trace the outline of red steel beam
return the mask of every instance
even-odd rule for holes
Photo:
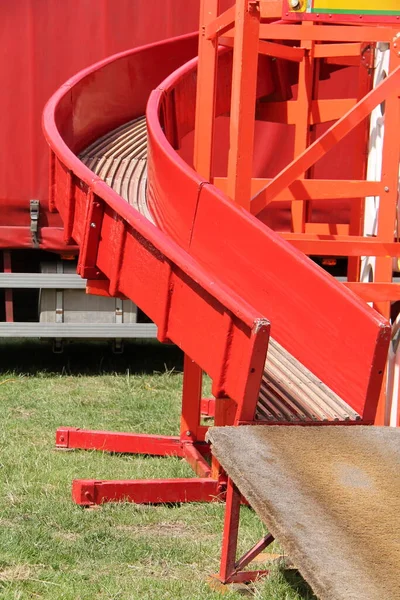
[[[299,25],[291,24],[261,24],[260,29],[260,39],[298,40],[350,42],[391,42],[396,31],[393,27],[378,27],[370,26],[356,27],[343,25],[339,27],[332,25],[319,25],[313,28],[310,37],[309,32]]]
[[[287,46],[282,44],[259,40],[258,51],[259,54],[299,63],[303,60],[305,53],[305,49],[301,48]],[[233,38],[226,37],[222,37],[219,41],[220,44],[229,47],[233,47],[234,43]]]
[[[381,196],[384,192],[384,187],[382,183],[377,181],[349,180],[333,180],[310,179],[306,180],[295,180],[286,188],[279,193],[272,201],[292,201],[297,199],[312,200],[333,200],[349,199],[370,196]],[[266,192],[266,187],[272,180],[272,178],[252,178],[252,195],[261,192],[264,199]],[[214,185],[224,192],[226,192],[227,186],[227,179],[224,177],[215,177],[213,180]]]
[[[123,480],[107,481],[89,479],[85,480],[74,480],[72,489],[73,501],[79,505],[88,506],[110,502],[131,502],[139,504],[148,504],[196,502],[210,502],[218,499],[223,491],[218,481],[210,478],[184,478],[180,479]]]
[[[395,257],[400,256],[400,243],[381,242],[380,239],[360,236],[352,236],[313,234],[303,234],[283,233],[282,236],[294,246],[303,252],[308,255],[331,256],[388,256]]]
[[[258,55],[260,16],[255,5],[247,0],[237,0],[235,7],[235,42],[233,56],[232,89],[230,117],[230,142],[228,160],[228,195],[235,202],[246,209],[250,209],[250,192],[252,172],[254,133],[254,116],[257,81]]]
[[[231,581],[231,576],[235,573],[236,556],[238,540],[241,495],[238,489],[234,484],[231,479],[228,479],[227,486],[224,524],[219,577],[223,583],[227,583]]]
[[[185,457],[180,438],[176,436],[168,436],[141,434],[118,432],[88,430],[71,427],[59,427],[56,432],[56,447],[60,449],[72,449],[95,450],[111,452],[141,454],[160,456],[174,456]]]
[[[201,0],[199,48],[199,55],[197,77],[195,126],[194,153],[194,164],[198,173],[208,181],[211,177],[211,170],[213,146],[216,93],[218,41],[207,37],[206,32],[208,26],[215,22],[218,12],[219,0]],[[230,11],[234,10],[234,6]]]
[[[304,40],[327,42],[335,41],[340,42],[391,42],[396,33],[395,29],[388,27],[380,27],[368,26],[358,27],[342,25],[341,27],[325,25],[319,25],[313,29],[311,36],[309,36],[307,31],[304,31],[300,24],[291,24],[272,23],[268,24],[261,24],[259,38],[265,40],[306,41]],[[227,37],[234,37],[235,33],[234,29],[227,31],[224,35]]]
[[[332,44],[326,43],[324,44],[316,44],[314,50],[314,58],[325,58],[348,57],[360,57],[362,47],[361,43],[339,43]]]
[[[193,470],[195,474],[199,477],[211,477],[211,467],[205,459],[201,452],[199,452],[194,444],[190,443],[183,443],[183,453],[184,457]]]
[[[233,27],[235,22],[235,6],[233,6],[212,20],[213,12],[211,14],[207,19],[208,23],[204,25],[204,22],[200,24],[200,30],[204,29],[205,36],[207,40],[213,40],[217,37],[223,35],[227,31]],[[204,33],[201,30],[202,35]]]
[[[367,302],[379,303],[380,302],[394,302],[400,300],[400,284],[388,282],[389,283],[370,282],[366,283],[358,282],[344,282],[344,285],[350,289]]]

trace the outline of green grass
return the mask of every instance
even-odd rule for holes
[[[63,355],[53,355],[48,345],[30,342],[1,345],[0,391],[0,598],[6,600],[48,599],[83,600],[156,600],[160,599],[183,600],[233,599],[242,597],[235,590],[223,595],[208,586],[207,576],[218,570],[224,508],[222,504],[167,506],[142,506],[124,503],[105,505],[94,510],[86,510],[72,504],[70,489],[72,478],[95,478],[114,479],[193,476],[191,469],[180,459],[114,455],[97,452],[60,452],[54,450],[54,431],[60,425],[98,429],[169,434],[177,434],[179,424],[182,357],[177,348],[146,344],[129,345],[123,356],[112,355],[105,344],[73,345]],[[313,597],[300,578],[289,580],[277,569],[270,578],[257,585],[254,596],[259,600],[299,600]],[[265,529],[251,509],[243,508],[241,518],[240,549],[245,550],[266,533]]]

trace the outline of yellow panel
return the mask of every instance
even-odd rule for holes
[[[400,12],[400,0],[386,0],[382,1],[376,0],[314,0],[313,5],[313,10],[321,10],[344,11],[347,13],[355,13],[367,11],[371,11],[379,13],[384,13],[388,11],[393,12]]]

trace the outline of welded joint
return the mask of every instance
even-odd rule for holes
[[[369,43],[364,43],[361,48],[361,63],[370,73],[375,67],[375,43],[373,46]]]
[[[252,332],[256,336],[262,329],[267,328],[270,326],[270,322],[265,318],[257,318],[254,322]]]

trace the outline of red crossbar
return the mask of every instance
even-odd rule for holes
[[[78,428],[62,427],[56,431],[56,447],[61,448],[70,449],[97,450],[111,452],[122,453],[143,454],[161,456],[175,456],[184,457],[184,453],[179,437],[116,432],[87,430]]]

